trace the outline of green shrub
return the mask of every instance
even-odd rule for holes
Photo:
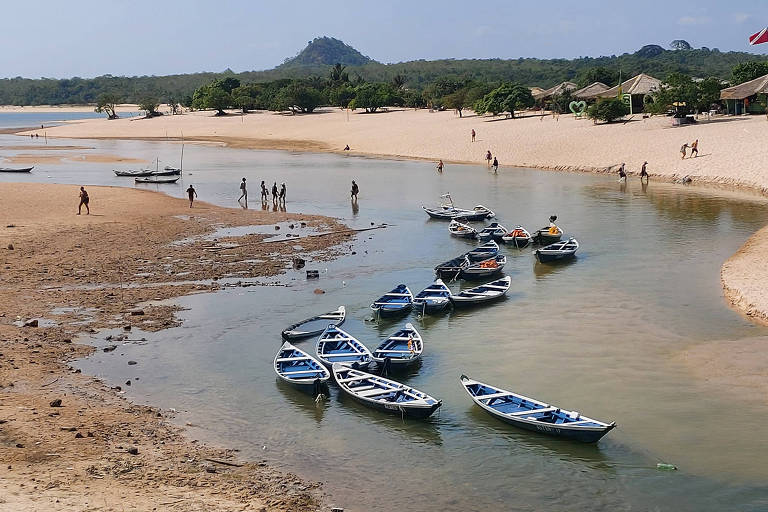
[[[629,108],[620,98],[609,98],[600,100],[595,104],[590,106],[587,112],[589,118],[609,123],[613,121],[629,114]]]

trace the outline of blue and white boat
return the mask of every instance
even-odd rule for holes
[[[415,308],[423,313],[434,313],[444,311],[451,303],[450,299],[451,295],[451,291],[439,277],[431,284],[415,296],[413,302]]]
[[[470,265],[462,270],[460,276],[463,279],[480,279],[495,275],[502,271],[507,261],[506,256],[498,254],[494,257],[470,264]]]
[[[381,316],[391,316],[409,313],[412,308],[413,302],[413,295],[409,288],[404,284],[400,284],[393,290],[385,294],[370,305],[370,308]]]
[[[492,301],[502,298],[508,291],[511,285],[511,277],[505,275],[505,277],[491,282],[474,287],[469,289],[463,290],[456,294],[452,294],[451,299],[455,306],[469,306]]]
[[[341,390],[362,404],[375,409],[405,417],[420,419],[427,418],[441,406],[442,402],[420,391],[398,382],[364,372],[336,362],[332,368],[333,375]]]
[[[550,263],[574,258],[576,252],[579,248],[579,244],[577,240],[573,238],[570,238],[566,241],[559,241],[537,250],[534,253],[540,263]]]
[[[567,411],[543,402],[507,391],[469,378],[465,375],[461,375],[460,380],[462,385],[471,397],[473,401],[491,415],[505,422],[523,429],[559,437],[571,439],[587,443],[595,443],[616,426],[615,422],[606,423],[583,416],[578,411]]]
[[[467,224],[458,221],[454,219],[450,221],[449,227],[449,231],[451,235],[459,238],[465,238],[472,239],[477,238],[478,232],[477,230]]]
[[[374,350],[372,354],[373,360],[379,365],[388,365],[393,369],[395,369],[408,366],[420,360],[423,352],[423,341],[421,336],[411,323],[407,323],[403,329],[400,329],[389,337]]]
[[[327,381],[331,378],[329,370],[313,357],[286,341],[281,347],[274,359],[274,368],[279,378],[305,392],[311,393],[315,396],[322,394],[329,396]]]
[[[503,236],[507,233],[507,229],[503,226],[497,222],[493,222],[478,232],[478,238],[482,240],[501,240]]]
[[[527,247],[532,241],[532,237],[528,231],[520,225],[518,225],[511,231],[502,236],[502,240],[505,244],[509,244],[519,249]]]
[[[315,316],[292,325],[282,331],[282,338],[290,340],[297,340],[318,335],[323,332],[328,325],[332,325],[339,326],[344,322],[346,313],[344,306],[340,306],[337,310]]]
[[[360,368],[366,368],[372,363],[372,356],[370,351],[359,341],[344,331],[334,325],[329,325],[318,339],[316,346],[316,354],[319,360],[324,364],[329,367],[337,362],[356,366]]]
[[[496,241],[491,240],[467,252],[466,254],[470,259],[472,261],[476,261],[483,260],[494,257],[498,254],[499,250],[499,246]]]
[[[462,255],[440,264],[435,267],[435,272],[438,277],[449,279],[452,281],[459,277],[462,270],[468,267],[472,263],[466,254],[462,254]]]

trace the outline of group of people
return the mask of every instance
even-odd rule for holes
[[[647,170],[648,161],[644,161],[641,167],[640,177],[641,183],[644,179],[648,183],[649,176]],[[625,163],[622,163],[619,168],[619,182],[626,182],[627,174],[625,168]]]
[[[487,165],[489,168],[493,168],[494,172],[497,172],[498,170],[499,163],[496,157],[492,155],[491,151],[489,149],[486,154],[485,158]]]
[[[698,155],[698,138],[689,145],[688,143],[683,144],[681,148],[682,159],[685,159],[687,155],[687,149],[690,147],[691,152],[690,153],[690,158],[697,157]]]
[[[271,188],[272,201],[274,205],[280,204],[284,205],[286,198],[286,184],[283,182],[278,190],[276,180]],[[241,194],[238,199],[238,203],[245,208],[247,208],[248,195],[247,192],[247,179],[243,177],[240,184],[240,188]],[[260,185],[261,193],[261,199],[262,205],[266,204],[269,198],[270,192],[264,180],[262,180]]]

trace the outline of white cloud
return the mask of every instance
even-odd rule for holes
[[[731,16],[734,22],[738,24],[743,23],[748,20],[751,16],[749,14],[743,13],[735,13],[731,15]]]
[[[695,17],[691,16],[682,17],[678,20],[678,24],[683,25],[703,25],[711,23],[711,18],[706,16]]]

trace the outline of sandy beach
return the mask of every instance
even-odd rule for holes
[[[468,111],[462,118],[450,111],[439,112],[399,110],[370,114],[332,109],[322,109],[313,115],[289,115],[264,112],[216,117],[210,112],[196,112],[150,119],[87,120],[45,130],[49,137],[181,140],[224,144],[240,148],[341,152],[347,144],[351,149],[350,154],[399,158],[427,159],[484,165],[485,152],[490,150],[503,167],[528,167],[557,170],[595,172],[616,172],[619,165],[624,162],[630,177],[637,176],[643,162],[648,160],[648,170],[652,179],[719,185],[768,193],[768,173],[764,167],[766,143],[768,139],[766,119],[761,116],[700,118],[698,124],[672,128],[670,118],[633,116],[624,121],[606,125],[565,115],[559,117],[534,115],[513,119],[502,117],[479,117]],[[756,318],[768,317],[768,290],[758,285],[744,286],[755,277],[755,265],[748,263],[749,258],[733,258],[723,270],[722,278],[728,299],[737,307]],[[699,139],[699,157],[681,159],[680,147]],[[768,231],[756,235],[738,254],[745,253],[768,239]],[[477,142],[471,142],[470,133],[473,128],[477,133]],[[449,164],[445,172],[453,172]]]
[[[119,387],[110,389],[97,380],[74,371],[68,362],[92,352],[92,347],[75,343],[77,335],[103,328],[118,328],[129,338],[133,327],[153,331],[176,325],[175,308],[156,302],[186,294],[220,289],[219,279],[235,275],[242,279],[279,274],[290,262],[298,243],[304,253],[328,258],[341,248],[337,245],[350,236],[349,230],[328,218],[284,213],[222,208],[199,202],[191,210],[187,201],[149,191],[89,186],[91,215],[76,215],[78,188],[66,185],[0,184],[0,194],[5,198],[0,206],[0,261],[4,269],[0,276],[0,369],[0,457],[5,465],[0,483],[0,509],[22,512],[40,510],[276,510],[301,511],[322,509],[322,493],[316,484],[279,472],[257,461],[242,464],[233,450],[209,448],[188,438],[170,422],[173,413],[133,405],[121,398]],[[180,247],[172,242],[209,233],[216,227],[267,224],[289,220],[331,235],[262,244],[263,235],[218,238],[216,243],[198,237]],[[46,196],[46,208],[40,208],[28,198]],[[125,280],[154,286],[123,287]],[[171,285],[167,282],[180,280],[208,282]],[[40,326],[18,327],[28,321],[38,321]],[[57,316],[50,312],[64,307]]]

